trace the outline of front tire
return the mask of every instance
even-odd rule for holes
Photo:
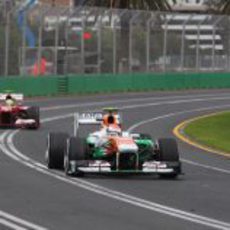
[[[35,120],[36,124],[32,127],[30,128],[37,129],[40,127],[40,110],[38,106],[33,106],[31,107],[27,110],[27,116],[30,120],[31,119]]]
[[[162,138],[158,140],[159,150],[159,160],[162,161],[168,161],[172,162],[175,161],[179,161],[179,155],[177,143],[175,139],[171,138]]]
[[[172,138],[162,138],[158,140],[158,157],[159,161],[169,162],[174,162],[178,163],[178,166],[176,168],[176,172],[175,172],[168,174],[160,174],[160,177],[163,178],[167,178],[172,179],[177,177],[181,170],[180,166],[179,157],[178,146],[176,140]]]
[[[76,164],[77,165],[87,159],[86,154],[86,147],[85,140],[81,138],[75,137],[70,137],[68,140],[67,149],[65,159],[65,173],[68,175],[74,175],[80,177],[84,175],[84,173],[77,170],[77,168],[74,169],[74,172],[71,168],[71,161],[74,161]]]
[[[64,163],[64,154],[66,150],[66,143],[68,136],[68,134],[64,133],[49,133],[47,139],[47,150],[46,155],[47,167],[51,169],[63,169]]]

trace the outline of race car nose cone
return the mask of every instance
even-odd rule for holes
[[[121,153],[127,153],[125,152],[133,153],[137,153],[138,149],[138,146],[135,144],[120,144],[118,147],[118,151]]]

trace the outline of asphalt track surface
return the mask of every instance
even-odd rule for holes
[[[197,149],[178,140],[184,175],[175,180],[163,180],[155,176],[87,176],[83,179],[66,177],[63,172],[55,170],[47,170],[45,166],[44,157],[46,146],[46,137],[49,131],[65,131],[72,134],[73,130],[73,119],[72,114],[77,111],[87,111],[98,110],[106,106],[115,106],[122,109],[124,125],[126,129],[152,134],[153,138],[173,136],[172,131],[177,124],[187,119],[203,114],[230,109],[230,92],[226,90],[215,90],[211,91],[159,92],[99,95],[30,100],[27,104],[38,104],[41,108],[42,125],[39,131],[19,130],[0,130],[0,230],[42,230],[46,229],[55,230],[102,230],[106,229],[145,230],[166,230],[170,229],[183,230],[195,230],[230,229],[230,162],[228,158]]]

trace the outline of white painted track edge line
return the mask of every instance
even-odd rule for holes
[[[145,101],[143,100],[132,99],[128,100],[124,100],[118,101],[120,100],[100,102],[84,103],[79,103],[66,105],[49,107],[45,107],[41,108],[41,111],[47,111],[64,109],[68,109],[91,106],[100,106],[105,105],[111,103],[119,103],[124,102],[122,103],[127,103],[131,101]],[[186,99],[181,99],[171,102],[173,101],[165,101],[149,102],[144,104],[142,103],[138,105],[140,107],[151,106],[155,105],[154,106],[165,104],[175,104],[180,103],[197,102],[201,102],[213,100],[226,100],[230,99],[230,96],[219,96],[221,97],[203,98],[198,98],[187,100],[191,97],[181,97]],[[126,105],[122,106],[121,106],[118,108],[125,109],[130,109],[135,108],[138,106],[136,105]]]
[[[148,123],[165,118],[172,117],[189,113],[198,112],[206,111],[214,109],[222,109],[230,107],[230,104],[225,104],[227,105],[216,106],[212,106],[203,108],[188,110],[186,110],[178,112],[171,113],[159,116],[144,120],[144,121],[139,122],[135,124],[130,127],[129,127],[128,131],[132,131],[138,127],[147,123]]]
[[[95,104],[96,103],[107,103],[105,104],[112,103],[120,103],[133,102],[137,101],[137,102],[141,101],[154,100],[163,100],[181,98],[185,98],[190,99],[188,98],[207,97],[215,97],[216,95],[217,94],[205,93],[207,94],[202,93],[204,94],[188,95],[173,95],[175,96],[169,95],[164,95],[160,97],[161,96],[152,95],[154,96],[142,95],[141,99],[140,97],[125,99],[113,99],[105,101],[97,101],[89,103],[88,102],[84,103],[85,102],[78,102],[77,104],[81,106],[86,104],[86,106],[90,106]],[[27,98],[26,102],[32,103],[39,102],[51,102],[56,101],[56,97],[55,99],[46,98],[43,100],[28,100]],[[218,95],[223,97],[228,96],[229,96],[229,93],[226,92],[222,93],[222,92],[219,94]],[[68,97],[64,99],[71,99],[70,97],[68,98]],[[134,95],[136,96],[135,92]],[[101,98],[102,99],[100,96],[99,99]],[[55,107],[54,105],[53,107]],[[46,108],[45,106],[44,108]]]
[[[28,230],[28,229],[17,225],[11,222],[1,218],[0,216],[0,228],[1,226],[1,225],[6,226],[8,228],[15,230]]]
[[[4,212],[0,210],[0,217],[14,222],[15,223],[16,223],[29,228],[31,229],[32,228],[34,230],[47,230],[46,228],[42,227],[30,222],[15,216],[8,213]]]
[[[216,167],[203,164],[191,161],[192,160],[186,160],[188,159],[181,158],[181,161],[184,163],[186,163],[194,166],[201,167],[203,168],[212,170],[227,174],[230,174],[230,170],[220,168]]]

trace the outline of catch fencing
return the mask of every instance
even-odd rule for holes
[[[23,76],[34,75],[64,75],[92,73],[119,73],[184,72],[230,72],[230,17],[222,15],[194,14],[164,13],[158,12],[83,7],[74,8],[35,4],[20,6],[0,7],[0,59],[0,76],[19,75]]]

